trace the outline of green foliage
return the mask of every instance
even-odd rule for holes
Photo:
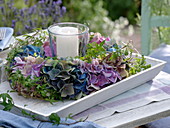
[[[170,18],[170,0],[151,0],[150,4],[149,4],[151,8],[151,15],[156,16],[154,15],[159,16],[169,16]],[[158,33],[159,39],[159,43],[165,43],[170,44],[170,40],[169,36],[170,32],[170,27],[157,27],[156,30]]]
[[[67,10],[66,14],[64,15],[63,19],[60,20],[64,21],[75,22],[86,24],[89,26],[91,32],[92,31],[102,33],[102,34],[107,35],[113,31],[113,22],[108,18],[108,14],[107,10],[103,8],[103,4],[104,4],[103,0],[67,0],[63,1],[64,6],[66,6]],[[105,31],[106,29],[107,33]]]
[[[108,60],[113,62],[114,64],[115,62],[114,66],[118,69],[116,70],[120,70],[120,74],[123,76],[127,76],[127,77],[135,74],[147,69],[151,67],[151,65],[146,63],[146,60],[144,56],[142,54],[141,58],[138,54],[134,55],[132,54],[135,53],[135,50],[130,42],[126,44],[125,43],[123,47],[118,46],[120,45],[114,44],[115,52],[110,53],[110,58],[108,58]],[[124,65],[126,66],[123,66]]]
[[[28,4],[24,3],[26,2],[22,0],[14,0],[14,5],[15,7],[20,9],[30,7],[34,5],[36,3],[38,3],[34,0],[28,0]]]
[[[113,21],[119,18],[120,16],[127,17],[128,21],[129,19],[130,24],[135,24],[136,22],[135,20],[136,16],[137,12],[138,14],[138,9],[139,9],[141,2],[140,4],[140,0],[106,0],[104,3],[104,7],[108,10],[109,14],[109,18],[110,16]]]
[[[14,86],[19,83],[21,83],[26,87],[30,88],[38,84],[36,84],[37,80],[38,82],[40,78],[36,77],[35,79],[30,79],[30,77],[24,77],[18,69],[16,72],[17,73],[12,73],[9,77],[10,81],[11,80],[16,82],[12,82],[12,86]],[[16,79],[17,77],[17,81]]]
[[[159,27],[158,30],[160,43],[165,43],[170,44],[170,37],[169,39],[170,31],[170,27]]]
[[[2,99],[2,102],[0,102],[0,106],[1,105],[4,107],[3,110],[8,111],[10,111],[14,105],[14,103],[12,97],[7,93],[4,93],[0,94],[0,99]]]
[[[36,120],[36,115],[34,114],[29,113],[31,112],[27,112],[23,109],[22,108],[21,113],[24,115],[22,116],[27,116],[33,118],[31,119]]]
[[[70,113],[66,118],[66,120],[69,119],[73,119],[72,115],[74,114]]]
[[[4,108],[2,109],[5,111],[9,111],[14,107],[14,103],[12,97],[7,93],[2,93],[0,94],[0,98],[2,101],[0,102],[0,106],[1,104]],[[52,125],[54,125],[58,124],[56,125],[63,124],[59,122],[61,121],[59,120],[61,120],[59,116],[57,115],[59,114],[53,113],[51,115],[50,113],[49,120],[49,121],[44,120],[40,120],[40,121],[45,122],[50,122],[54,124]],[[39,120],[36,116],[36,114],[33,114],[30,112],[25,111],[27,110],[21,109],[21,112],[23,115],[24,116],[30,117],[34,120]],[[73,118],[70,116],[73,114],[69,114],[66,118],[66,121],[69,117],[69,119]],[[85,120],[75,121],[75,123],[85,121],[86,119]],[[71,125],[69,124],[68,124],[64,123],[64,125]]]
[[[47,31],[42,31],[42,29],[41,28],[37,28],[32,31],[34,32],[33,35],[29,35],[27,34],[22,36],[26,38],[24,39],[28,42],[34,42],[34,46],[35,46],[39,47],[43,45],[44,41],[46,41],[48,33]],[[23,44],[22,46],[24,46]]]
[[[142,54],[142,57],[140,58],[134,58],[134,62],[132,63],[134,63],[132,67],[131,66],[129,71],[130,75],[133,75],[137,73],[142,71],[143,70],[150,68],[152,66],[150,64],[146,65],[146,61],[144,60],[146,60]]]
[[[60,125],[58,124],[68,125],[75,124],[79,122],[84,122],[87,118],[83,120],[84,119],[78,120],[80,121],[76,121],[73,123],[62,123],[60,122],[61,118],[57,115],[59,114],[54,113],[50,114],[49,118],[48,116],[49,120],[41,120],[37,118],[36,114],[29,112],[25,111],[27,110],[21,109],[20,112],[24,115],[22,116],[26,116],[32,118],[34,120],[38,120],[44,122],[49,122],[54,124],[52,125]],[[0,106],[1,105],[5,108],[2,110],[6,111],[10,111],[14,106],[14,103],[12,97],[7,93],[2,93],[0,94],[0,98],[2,101],[0,102]],[[72,119],[71,115],[73,114],[69,114],[66,118],[66,120],[68,119]]]
[[[152,15],[165,15],[170,16],[170,0],[151,0],[150,4],[151,10]]]
[[[15,73],[11,73],[9,76],[9,79],[12,81],[11,86],[13,88],[17,88],[21,90],[16,90],[19,94],[24,96],[27,97],[31,97],[42,98],[52,103],[52,102],[56,102],[57,100],[55,99],[60,99],[62,100],[59,94],[53,89],[49,89],[46,87],[49,87],[48,83],[38,83],[43,79],[46,79],[42,76],[43,77],[34,77],[34,79],[30,79],[30,76],[26,77],[23,76],[19,70],[18,69]],[[41,86],[39,85],[41,84]],[[19,86],[21,87],[18,87]]]
[[[56,123],[57,125],[60,124],[60,118],[56,113],[52,113],[49,117],[50,121],[53,122],[54,126]]]
[[[103,48],[103,44],[106,43],[104,41],[102,42],[99,44],[98,44],[95,42],[87,44],[87,51],[85,56],[83,57],[81,57],[81,59],[88,62],[89,64],[91,62],[93,58],[102,58],[106,56],[106,51],[104,47]]]
[[[18,39],[18,41],[16,45],[11,47],[14,49],[10,51],[7,58],[8,64],[6,67],[6,69],[9,73],[9,80],[11,80],[11,87],[14,88],[17,86],[21,86],[20,89],[21,90],[15,90],[18,91],[20,95],[22,95],[26,97],[31,97],[38,96],[37,99],[38,98],[42,98],[42,97],[39,97],[39,95],[43,96],[43,98],[44,99],[52,103],[52,102],[56,102],[56,98],[59,99],[61,99],[58,93],[53,89],[48,89],[49,86],[45,76],[38,77],[34,77],[34,79],[30,79],[30,76],[27,77],[23,76],[20,70],[18,70],[14,73],[11,73],[11,69],[12,67],[8,66],[14,61],[14,57],[18,55],[16,54],[23,52],[22,46],[28,45],[31,41],[32,42],[34,46],[42,46],[43,42],[45,41],[47,36],[47,32],[42,30],[42,29],[37,28],[31,37],[30,35],[24,35],[24,36],[26,40],[20,39]],[[45,81],[44,84],[42,81]],[[38,82],[40,82],[41,80],[41,83]],[[26,94],[27,92],[27,96]]]

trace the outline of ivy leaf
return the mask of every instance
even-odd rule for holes
[[[12,97],[7,93],[4,93],[0,94],[0,99],[2,99],[2,103],[1,101],[0,105],[4,106],[4,109],[2,110],[6,111],[10,111],[14,105],[14,103]]]
[[[59,116],[57,115],[59,114],[53,113],[49,116],[50,121],[53,122],[53,125],[57,124],[58,126],[60,124],[60,120],[61,120]]]
[[[26,116],[30,117],[34,120],[36,120],[36,115],[29,113],[22,109],[21,112],[24,116]],[[25,105],[24,106],[25,108]]]
[[[30,114],[26,112],[26,111],[22,109],[21,112],[22,114],[26,116],[30,116]]]
[[[87,44],[87,51],[85,56],[83,56],[85,57],[81,59],[84,60],[90,63],[91,62],[93,58],[98,58],[100,56],[101,57],[105,57],[106,53],[106,51],[103,45],[104,45],[105,42],[104,41],[99,44],[95,42]]]
[[[72,113],[71,113],[66,117],[66,121],[68,119],[73,119],[72,115],[74,114]]]
[[[126,47],[124,54],[127,56],[129,52],[128,53],[128,49]]]

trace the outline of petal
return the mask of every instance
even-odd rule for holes
[[[100,37],[98,41],[96,42],[99,44],[105,40],[105,37]]]
[[[113,83],[116,83],[117,79],[117,77],[109,77],[108,80],[109,80]]]
[[[102,71],[103,75],[106,77],[111,77],[112,76],[112,72],[110,71]]]
[[[85,73],[81,75],[77,78],[81,80],[82,80],[87,78],[87,74]]]
[[[15,60],[17,65],[23,65],[27,62],[23,61],[20,57],[15,57],[14,60]]]
[[[60,73],[60,70],[56,69],[53,69],[48,72],[47,73],[49,76],[51,80],[55,80],[57,75]]]
[[[92,59],[92,65],[97,65],[95,66],[99,65],[99,63],[98,59]]]
[[[95,85],[98,86],[103,87],[104,85],[109,83],[109,81],[104,75],[100,74],[98,77],[98,83]]]
[[[71,83],[67,84],[66,83],[61,93],[61,97],[66,97],[68,95],[73,95],[74,93],[74,91],[73,84]]]
[[[89,74],[89,83],[92,84],[96,83],[97,80],[97,76],[94,74]]]
[[[90,84],[87,88],[87,90],[92,91],[94,90],[92,89],[99,90],[100,90],[100,87],[98,86],[93,85],[95,84]]]
[[[102,72],[103,69],[104,71],[103,66],[104,65],[99,65],[95,67],[95,72],[98,73]]]
[[[110,37],[108,37],[104,40],[108,41],[111,41]]]

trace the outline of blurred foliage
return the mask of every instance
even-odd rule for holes
[[[127,19],[119,16],[120,18],[114,21],[111,20],[108,15],[108,11],[104,8],[104,3],[107,1],[99,0],[63,0],[63,4],[67,9],[66,13],[64,16],[61,20],[64,22],[78,22],[84,24],[86,24],[90,29],[90,31],[97,32],[98,32],[105,36],[109,36],[114,39],[117,40],[119,40],[120,34],[122,29],[123,30],[129,23]],[[132,29],[132,27],[129,28]]]
[[[110,16],[113,21],[114,21],[114,20],[119,18],[121,16],[126,17],[129,21],[130,24],[134,24],[136,23],[135,18],[136,18],[136,14],[139,13],[140,8],[141,4],[141,0],[105,0],[104,3],[104,7],[108,10],[109,14],[109,18]]]
[[[150,4],[151,10],[151,15],[162,16],[169,16],[170,18],[170,0],[152,0]],[[169,39],[170,31],[170,27],[157,27],[157,30],[156,30],[158,33],[159,39],[159,43],[166,43],[170,44],[170,37]]]
[[[165,15],[170,16],[170,0],[152,0],[150,3],[151,11],[152,15]]]
[[[35,3],[36,5],[38,1],[32,0],[14,0],[14,6],[19,9],[30,7],[34,5]],[[7,1],[8,0],[6,0],[6,1]]]
[[[117,17],[119,18],[113,21],[112,21],[108,14],[108,12],[106,8],[104,8],[104,4],[107,2],[109,2],[109,0],[63,0],[63,4],[67,9],[66,13],[64,16],[61,20],[64,22],[78,22],[84,24],[86,24],[90,29],[90,31],[96,32],[100,32],[101,34],[105,36],[109,36],[117,41],[120,41],[120,35],[125,29],[129,24],[129,21],[125,18],[120,15]],[[133,28],[130,24],[130,27],[128,27],[128,31],[133,32]],[[114,13],[113,14],[114,16]]]
[[[107,10],[103,8],[103,0],[97,0],[99,1],[93,0],[63,0],[63,4],[67,9],[67,11],[65,15],[62,20],[62,21],[77,22],[85,24],[87,24],[92,31],[97,31],[101,33],[102,33],[103,29],[103,25],[105,24],[105,18],[108,18],[108,14]]]
[[[0,3],[0,18],[1,16],[0,26],[3,26],[10,27],[14,28],[14,35],[19,35],[32,32],[32,30],[37,28],[41,28],[45,29],[46,28],[50,25],[56,22],[59,22],[60,18],[62,17],[66,10],[66,8],[60,4],[62,4],[62,1],[60,0],[52,1],[54,0],[40,0],[36,1],[30,0],[17,0],[17,3],[16,0],[1,0]]]
[[[14,0],[13,3],[16,8],[20,9],[28,7],[28,5],[26,5],[24,0]],[[5,1],[7,2],[8,0]]]
[[[60,21],[65,22],[76,22],[85,24],[90,27],[90,31],[96,32],[100,32],[104,36],[108,35],[112,38],[118,38],[119,35],[124,28],[129,25],[129,21],[125,18],[120,17],[123,16],[127,17],[130,21],[130,23],[135,23],[135,14],[138,10],[140,0],[129,0],[125,1],[121,0],[0,0],[0,15],[2,20],[0,22],[0,26],[4,26],[13,27],[15,30],[15,35],[18,35],[30,32],[31,29],[38,28],[43,27],[41,28],[46,28],[50,25]],[[54,8],[52,3],[59,4]],[[64,15],[65,9],[62,7],[66,7],[66,12]],[[29,13],[32,11],[34,13]]]

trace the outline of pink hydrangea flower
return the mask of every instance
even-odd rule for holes
[[[52,51],[50,46],[50,42],[46,41],[47,42],[44,42],[43,46],[45,54],[45,56],[50,57],[54,57],[52,55]],[[54,55],[56,55],[56,45],[57,44],[53,43]]]
[[[108,36],[106,39],[103,35],[102,37],[100,33],[91,33],[90,35],[94,37],[89,41],[89,43],[96,42],[98,44],[99,44],[104,41],[110,41],[111,40]]]
[[[31,56],[27,56],[29,57],[26,57],[23,59],[19,57],[15,57],[14,59],[16,63],[15,62],[15,67],[13,68],[13,72],[16,72],[16,70],[20,70],[21,72],[24,76],[25,77],[31,76],[29,77],[32,79],[34,79],[34,76],[39,77],[40,75],[40,71],[45,62],[44,61],[43,59],[39,57],[37,58]]]

